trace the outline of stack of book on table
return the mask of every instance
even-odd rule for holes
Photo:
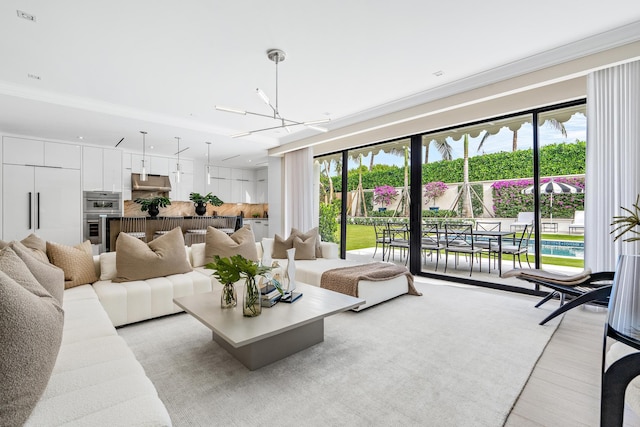
[[[281,298],[281,294],[279,290],[269,281],[261,289],[261,299],[262,299],[261,303],[263,307],[271,307],[277,303]]]

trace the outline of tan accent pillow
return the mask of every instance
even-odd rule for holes
[[[0,240],[0,250],[3,249],[9,245],[9,243],[4,241]]]
[[[231,235],[228,235],[224,232],[212,227],[207,228],[205,243],[205,259],[206,263],[213,262],[215,256],[226,257],[230,257],[234,255],[241,255],[245,258],[252,261],[258,261],[258,255],[255,242],[255,238],[253,232],[249,226],[245,225]]]
[[[296,236],[300,237],[304,242],[310,237],[315,237],[315,249],[316,257],[322,257],[322,253],[321,249],[319,231],[318,227],[314,227],[314,228],[310,230],[305,233],[303,233],[299,230],[293,227],[291,231],[291,236]]]
[[[315,260],[316,256],[315,237],[313,236],[309,237],[304,241],[299,237],[295,235],[293,242],[293,246],[295,250],[294,260]]]
[[[21,241],[24,246],[30,249],[35,257],[44,262],[50,263],[47,254],[47,248],[46,241],[42,239],[37,235],[32,233]]]
[[[117,276],[111,280],[118,283],[166,276],[191,272],[192,268],[186,256],[183,233],[180,228],[175,228],[168,233],[153,240],[148,244],[125,233],[119,233],[116,243],[116,258]]]
[[[65,290],[80,285],[95,283],[98,279],[93,260],[91,242],[88,240],[73,247],[50,242],[46,242],[47,254],[51,263],[60,268],[64,271],[65,279]]]
[[[15,252],[9,248],[0,251],[0,318],[0,329],[2,336],[2,345],[0,345],[0,412],[0,426],[20,426],[25,423],[44,392],[52,372],[60,347],[63,325],[63,311],[57,301],[38,282]]]
[[[286,250],[293,248],[293,242],[295,235],[290,235],[286,240],[277,234],[275,234],[274,239],[272,252],[271,257],[275,259],[287,259],[287,255]]]
[[[65,278],[63,270],[48,262],[44,262],[37,258],[33,251],[24,246],[23,244],[17,241],[12,241],[9,246],[23,262],[39,283],[45,289],[61,304],[63,301]]]

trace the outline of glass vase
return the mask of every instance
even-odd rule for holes
[[[228,283],[223,285],[221,296],[221,306],[224,310],[224,308],[232,308],[237,306],[237,295],[236,290],[233,283]]]
[[[261,302],[261,297],[260,290],[256,282],[255,277],[247,277],[245,281],[244,291],[243,308],[243,315],[246,317],[254,317],[260,315],[262,307]]]

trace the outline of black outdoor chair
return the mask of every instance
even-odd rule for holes
[[[470,259],[470,276],[472,275],[474,258],[481,253],[481,248],[475,247],[473,232],[473,227],[470,225],[463,225],[457,224],[455,225],[445,224],[445,274],[448,263],[448,256],[450,252],[455,253],[455,266],[457,269],[458,259],[460,254],[468,255]],[[479,269],[481,272],[481,261],[479,264]]]
[[[426,261],[426,255],[428,251],[432,259],[434,251],[436,256],[436,264],[435,271],[437,271],[439,261],[440,251],[444,249],[446,246],[441,238],[441,233],[438,227],[438,223],[424,223],[422,226],[422,232],[421,247]]]
[[[376,236],[374,253],[372,257],[375,257],[379,244],[382,248],[382,259],[384,262],[386,250],[390,242],[390,238],[387,231],[387,225],[383,223],[377,223],[374,221],[373,223],[375,235]]]
[[[515,235],[512,239],[508,239],[503,242],[501,248],[499,247],[498,243],[493,240],[491,241],[489,249],[489,256],[494,255],[494,263],[500,251],[502,254],[513,255],[513,269],[515,269],[515,262],[517,257],[520,269],[522,268],[521,259],[521,255],[524,254],[529,268],[531,268],[529,260],[529,243],[533,230],[533,226],[528,225],[524,225],[524,228],[519,236]]]

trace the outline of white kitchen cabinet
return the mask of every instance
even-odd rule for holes
[[[80,169],[81,165],[81,146],[74,144],[68,144],[21,138],[7,137],[3,137],[3,163],[10,164],[37,166],[44,166],[60,168],[76,169]]]
[[[81,242],[82,232],[80,170],[49,167],[3,164],[3,190],[2,194],[3,202],[3,240],[8,241],[22,239],[31,233],[35,233],[45,240],[68,245],[75,245]]]
[[[122,192],[123,168],[122,152],[118,150],[84,146],[83,151],[82,165],[83,187],[83,191],[109,191]]]
[[[231,169],[229,168],[219,167],[218,170],[218,194],[214,193],[213,194],[218,196],[223,202],[228,203],[233,203],[236,201],[231,199],[232,194],[231,187]]]
[[[169,165],[169,158],[163,157],[153,156],[149,156],[150,161],[149,174],[158,175],[162,175],[167,176],[170,174]]]
[[[255,203],[268,203],[268,171],[266,168],[256,171],[256,184],[255,199]]]
[[[262,219],[244,219],[243,222],[245,224],[250,224],[255,238],[255,242],[261,242],[263,238],[268,237],[268,219]]]

